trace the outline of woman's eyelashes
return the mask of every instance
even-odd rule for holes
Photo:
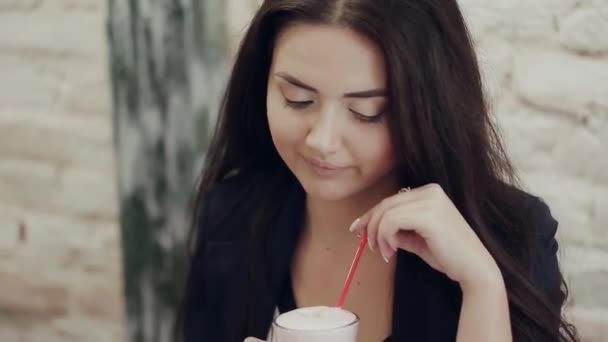
[[[359,113],[351,109],[349,109],[351,113],[355,116],[356,119],[362,122],[368,122],[372,123],[373,122],[377,122],[381,120],[384,114],[384,112],[378,113],[380,114],[371,115],[367,115]]]
[[[384,111],[378,114],[372,115],[368,115],[360,113],[349,108],[350,113],[353,114],[354,118],[362,122],[377,122],[381,119],[384,114]],[[302,110],[307,108],[315,102],[312,100],[305,100],[299,101],[291,100],[284,96],[285,106],[298,110]]]
[[[307,107],[313,103],[313,101],[312,100],[296,101],[291,100],[286,97],[284,97],[285,101],[285,105],[292,108],[297,109],[303,109]]]

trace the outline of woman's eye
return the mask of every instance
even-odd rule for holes
[[[369,123],[377,122],[381,120],[384,115],[384,112],[374,115],[368,115],[364,114],[351,110],[350,110],[358,121]]]
[[[297,109],[302,109],[307,107],[313,103],[313,101],[312,100],[302,101],[294,101],[290,100],[287,98],[285,98],[285,105],[292,108]]]

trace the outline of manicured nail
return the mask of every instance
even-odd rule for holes
[[[392,253],[388,250],[385,250],[385,248],[379,248],[380,253],[383,259],[386,263],[389,263],[390,258],[392,257]]]
[[[370,250],[371,251],[373,252],[374,250],[372,244],[371,245],[371,240],[368,239],[368,246]]]
[[[354,232],[357,228],[359,221],[360,223],[360,218],[357,218],[351,225],[349,228],[350,233],[351,232]]]

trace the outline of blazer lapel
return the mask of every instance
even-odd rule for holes
[[[291,261],[301,232],[302,224],[304,197],[304,193],[298,182],[294,182],[287,190],[285,194],[285,201],[276,218],[268,229],[265,241],[265,255],[266,275],[269,293],[270,295],[269,302],[264,303],[264,308],[260,308],[258,323],[255,328],[255,334],[258,336],[266,336],[270,328],[278,300],[286,280],[289,273]]]
[[[297,243],[301,227],[304,198],[302,189],[296,181],[286,187],[284,198],[278,213],[269,226],[265,236],[263,244],[264,252],[263,259],[266,282],[266,294],[261,294],[257,298],[253,299],[256,313],[248,332],[249,336],[266,337],[271,325],[277,301],[289,271],[290,262]],[[241,298],[233,295],[242,291],[239,286],[247,286],[245,274],[248,263],[246,251],[248,247],[247,238],[236,238],[225,241],[215,241],[208,243],[207,254],[207,260],[214,260],[206,265],[207,279],[214,281],[207,285],[213,295],[208,296],[217,304],[215,314],[209,320],[211,325],[223,326],[228,317],[235,317],[242,313]],[[220,339],[225,341],[225,336]]]
[[[269,229],[266,241],[265,251],[266,265],[268,265],[268,271],[267,275],[270,288],[276,299],[281,291],[290,268],[290,264],[302,229],[302,225],[304,197],[304,191],[297,182],[291,186],[286,195],[286,201],[277,218]]]

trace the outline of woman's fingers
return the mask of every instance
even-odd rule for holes
[[[385,261],[389,261],[399,248],[415,254],[423,259],[434,268],[440,269],[437,259],[433,256],[426,239],[430,239],[434,235],[433,228],[438,225],[434,224],[437,214],[436,186],[432,184],[415,189],[398,193],[383,200],[353,223],[350,230],[360,232],[367,232],[368,244],[371,251],[378,250]]]
[[[377,247],[385,260],[390,259],[399,248],[417,255],[433,268],[444,273],[453,280],[460,283],[479,282],[483,275],[491,272],[493,276],[500,277],[496,264],[492,257],[466,220],[440,186],[436,184],[430,184],[405,192],[401,192],[386,199],[370,210],[356,223],[351,231],[367,232],[370,249]]]
[[[379,224],[385,212],[393,208],[401,206],[406,206],[415,202],[421,195],[413,191],[402,192],[386,198],[363,215],[353,223],[350,230],[362,232],[363,230],[367,231],[369,248],[373,251],[377,245],[377,236]]]
[[[398,248],[404,248],[400,244],[397,237],[400,232],[410,232],[414,234],[419,227],[423,224],[419,219],[419,216],[416,215],[416,211],[406,206],[396,206],[386,211],[382,216],[380,221],[377,226],[376,232],[373,236],[381,254],[386,261],[391,258]]]

